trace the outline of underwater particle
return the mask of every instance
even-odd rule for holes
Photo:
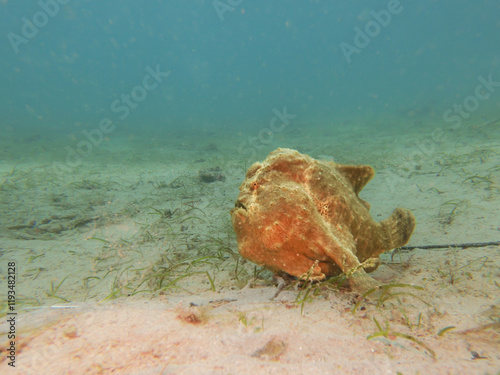
[[[226,177],[222,174],[222,172],[221,168],[217,166],[218,167],[205,169],[199,171],[199,177],[202,182],[206,183],[210,183],[218,181],[225,181]]]
[[[280,148],[270,153],[264,161],[253,164],[247,171],[245,180],[240,187],[240,193],[231,214],[232,224],[237,237],[238,249],[243,257],[278,274],[283,272],[302,279],[306,274],[309,280],[320,280],[343,273],[347,275],[352,290],[364,293],[379,284],[366,273],[377,269],[380,254],[408,243],[416,224],[415,218],[409,210],[396,208],[389,218],[380,222],[374,221],[369,212],[370,205],[359,197],[359,193],[375,174],[371,166],[339,164],[331,161],[317,160],[293,150]],[[315,261],[319,262],[312,268],[312,273],[308,273]]]
[[[259,359],[271,361],[275,361],[279,360],[281,356],[285,353],[287,346],[285,342],[275,337],[274,337],[266,343],[263,347],[254,352],[251,356]]]

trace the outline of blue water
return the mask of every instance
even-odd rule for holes
[[[475,92],[479,77],[500,82],[500,5],[499,1],[431,0],[372,1],[238,0],[135,1],[43,0],[39,2],[4,1],[0,4],[1,56],[0,129],[46,132],[69,132],[98,128],[102,119],[111,119],[114,126],[111,133],[147,130],[214,128],[260,128],[269,122],[272,109],[287,107],[288,112],[299,115],[302,124],[323,119],[371,117],[411,113],[419,115],[433,113],[440,117],[449,108]],[[479,100],[479,113],[471,101],[476,118],[492,109],[498,110],[498,92],[490,92],[492,100]],[[164,72],[158,81],[146,79],[147,91],[143,83],[149,69]],[[357,29],[365,34],[361,41],[356,48]],[[132,93],[136,96],[128,102],[122,97]]]

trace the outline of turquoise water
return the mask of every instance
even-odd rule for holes
[[[348,1],[264,1],[228,0],[156,1],[147,3],[130,1],[101,2],[70,0],[46,0],[32,3],[5,1],[0,5],[1,57],[0,125],[3,135],[22,132],[29,136],[51,137],[75,133],[77,140],[85,139],[84,130],[98,129],[103,118],[114,122],[108,128],[110,140],[120,134],[182,130],[259,129],[271,120],[273,108],[286,108],[304,122],[335,122],[342,131],[342,120],[373,119],[390,116],[436,117],[451,126],[472,115],[479,122],[491,122],[498,107],[500,46],[499,4],[495,1]],[[476,86],[490,76],[495,85],[479,90],[482,99],[466,102],[464,111],[454,110],[444,119],[444,113],[475,94]]]

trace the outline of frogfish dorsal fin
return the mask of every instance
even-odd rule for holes
[[[375,172],[373,168],[369,166],[361,165],[349,165],[337,164],[336,166],[338,171],[351,183],[353,187],[356,194],[358,194],[374,176]]]

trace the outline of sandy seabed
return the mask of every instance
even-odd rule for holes
[[[298,125],[274,136],[272,142],[240,154],[238,145],[253,134],[206,133],[201,141],[180,135],[165,140],[131,135],[106,141],[69,174],[52,164],[65,158],[64,148],[72,139],[57,143],[44,136],[25,139],[5,135],[0,173],[1,246],[2,350],[0,373],[33,374],[258,374],[323,373],[336,374],[498,374],[500,370],[500,258],[499,245],[470,248],[421,249],[425,245],[494,242],[499,240],[499,154],[498,131],[470,125],[436,138],[433,128],[371,134],[369,129],[351,124],[349,128],[319,127],[314,132]],[[317,158],[328,158],[345,163],[372,165],[378,173],[361,194],[370,203],[373,217],[382,221],[398,206],[410,209],[417,218],[417,227],[409,243],[417,249],[390,252],[383,255],[383,263],[372,276],[388,286],[386,294],[364,298],[330,282],[300,287],[293,283],[276,296],[278,281],[271,274],[239,258],[229,215],[245,171],[253,161],[261,160],[276,147],[290,147]],[[6,306],[8,262],[16,262],[16,368],[9,367]],[[201,181],[199,171],[215,172],[216,182]],[[427,151],[418,153],[418,144],[425,145]]]

